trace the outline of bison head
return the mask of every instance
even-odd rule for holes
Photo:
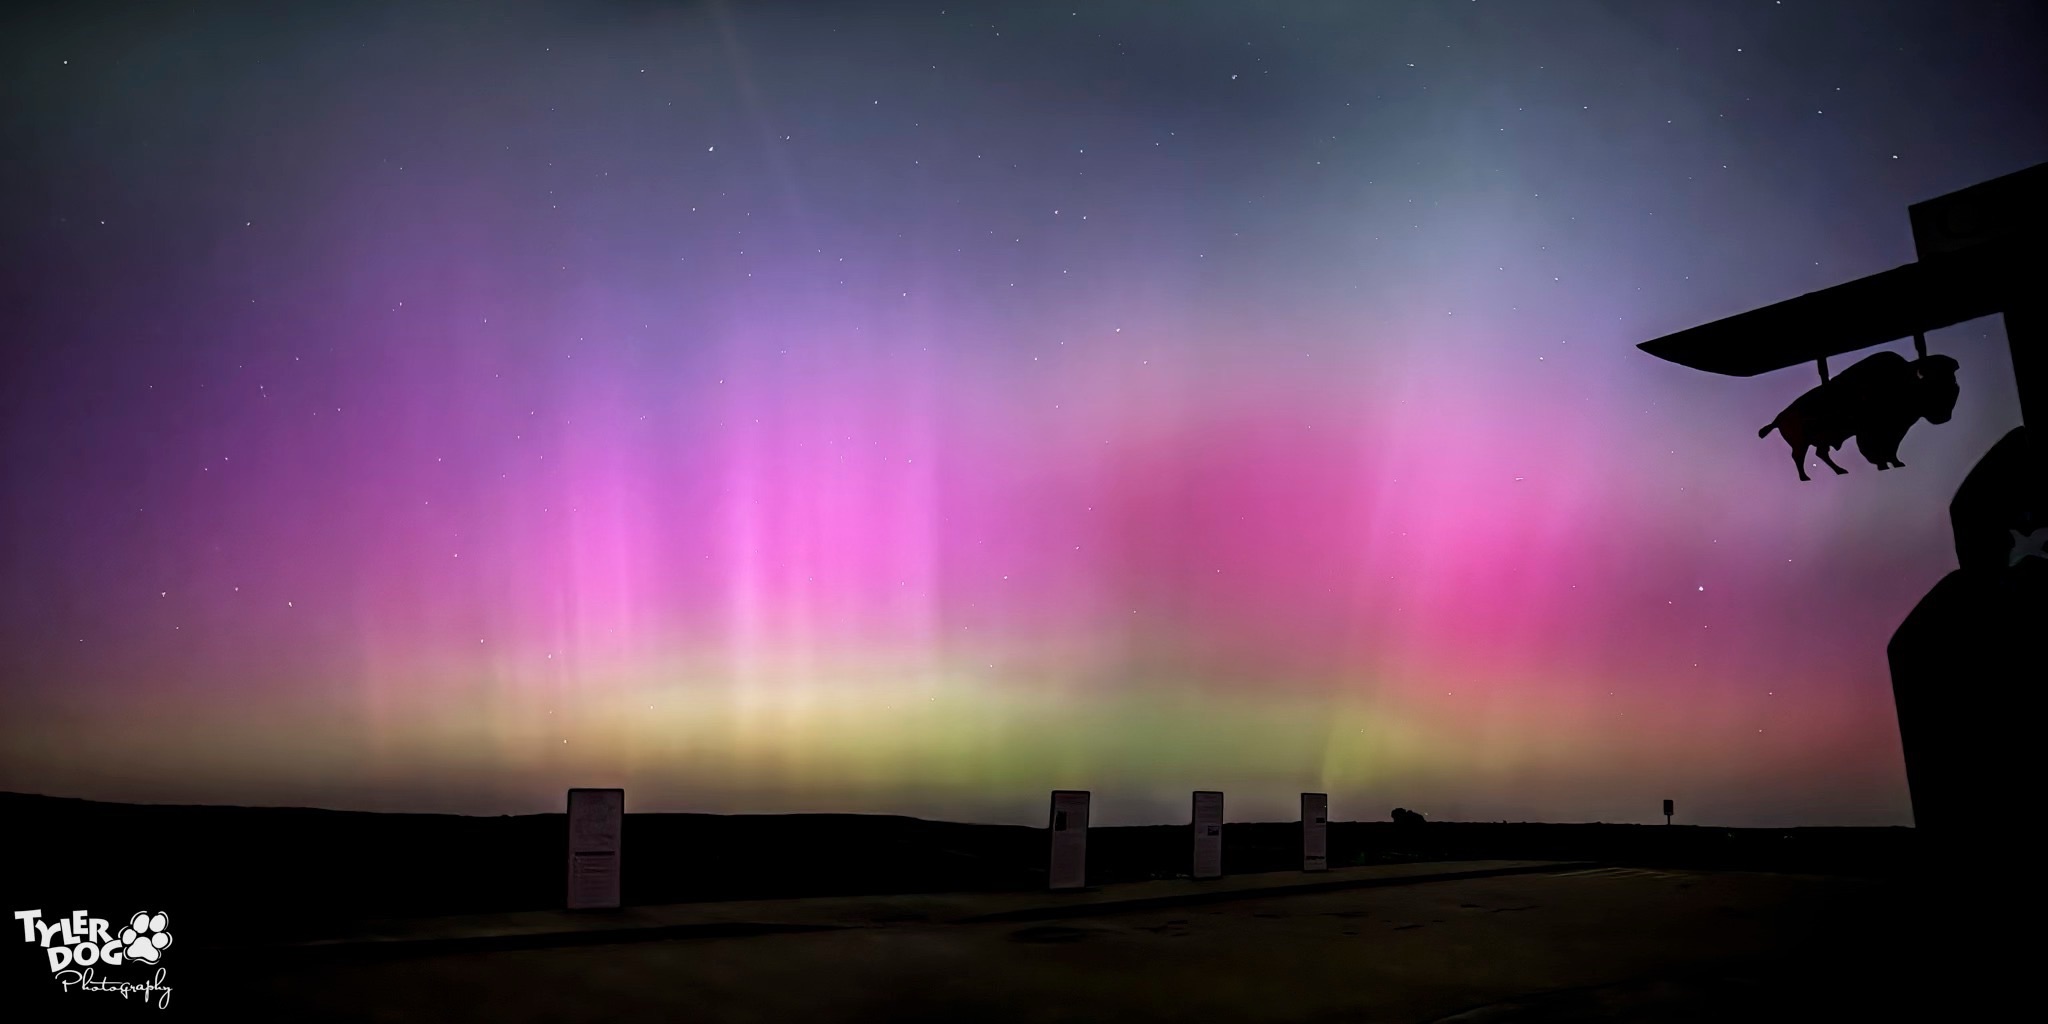
[[[1960,364],[1955,359],[1942,355],[1920,357],[1911,363],[1916,375],[1916,407],[1929,423],[1944,424],[1950,419],[1959,396],[1959,387],[1956,376]]]

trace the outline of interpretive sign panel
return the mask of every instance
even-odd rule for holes
[[[578,788],[568,790],[567,812],[569,845],[567,905],[569,909],[595,909],[616,908],[621,905],[620,859],[623,818],[623,789]]]
[[[1327,869],[1327,819],[1328,795],[1323,793],[1302,793],[1301,798],[1301,815],[1303,842],[1304,871],[1323,871]]]
[[[1086,837],[1089,817],[1090,795],[1088,791],[1062,791],[1051,793],[1049,888],[1054,889],[1079,889],[1086,887]]]

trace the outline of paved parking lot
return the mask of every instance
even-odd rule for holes
[[[837,931],[281,965],[238,973],[233,1001],[300,1020],[454,1021],[1147,1021],[1463,1021],[1829,1019],[1886,1000],[1887,949],[1897,949],[1869,912],[1891,898],[1877,882],[1780,875],[1593,868],[1561,872],[1282,897],[1063,920],[947,925],[909,920]],[[180,999],[213,1004],[204,976],[190,978]]]

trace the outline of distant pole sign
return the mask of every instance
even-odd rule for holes
[[[1316,872],[1327,870],[1327,818],[1328,796],[1323,793],[1301,793],[1301,817],[1303,841],[1304,871]]]
[[[1198,879],[1216,878],[1222,876],[1222,833],[1224,821],[1224,794],[1219,791],[1194,791],[1192,812],[1194,840],[1192,876]]]
[[[1663,813],[1667,820],[1667,825],[1671,824],[1671,820],[1674,813],[1674,801],[1666,798],[1663,802]]]
[[[576,788],[568,790],[567,809],[569,848],[567,905],[569,909],[609,909],[621,906],[620,858],[623,817],[623,788]]]
[[[1052,792],[1049,823],[1050,841],[1049,889],[1083,889],[1086,885],[1086,837],[1089,819],[1090,795],[1088,791],[1057,790]]]

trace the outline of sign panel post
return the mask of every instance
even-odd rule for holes
[[[612,909],[621,906],[620,858],[623,817],[623,789],[572,788],[567,794],[568,852],[567,905],[569,909]]]
[[[1671,819],[1674,812],[1674,801],[1666,798],[1663,802],[1663,813],[1667,820],[1667,825],[1671,824]]]
[[[1054,790],[1051,795],[1049,830],[1050,838],[1049,888],[1054,890],[1086,888],[1086,837],[1089,817],[1090,795],[1089,791]]]
[[[1224,794],[1219,791],[1194,791],[1192,812],[1194,841],[1192,876],[1197,879],[1215,878],[1222,876],[1222,832],[1224,821]]]
[[[1323,793],[1301,793],[1301,816],[1303,843],[1303,871],[1316,872],[1327,870],[1327,816],[1328,796]]]

